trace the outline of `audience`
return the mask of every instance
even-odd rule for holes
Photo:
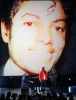
[[[0,97],[0,100],[5,100],[5,94],[3,92]]]
[[[47,93],[47,97],[46,95],[47,100],[52,100],[52,97],[50,93]]]
[[[59,95],[58,100],[67,100],[67,99],[63,94],[62,92],[59,92]]]
[[[68,100],[74,100],[73,94],[71,92],[67,94],[68,98]]]
[[[33,98],[32,100],[39,100],[39,94],[37,92],[36,94]]]
[[[5,100],[11,100],[11,92],[7,92],[7,94]]]
[[[0,96],[0,100],[75,100],[72,93],[67,93],[67,96],[64,96],[62,92],[59,92],[59,96],[58,97],[56,93],[55,93],[52,95],[51,93],[41,94],[36,93],[36,94],[29,95],[28,93],[28,95],[25,93],[17,95],[19,94],[15,93],[10,94],[12,93],[11,92],[7,92],[6,96],[3,92]]]
[[[11,99],[13,100],[17,100],[17,95],[18,97],[17,93],[12,93],[12,95]]]

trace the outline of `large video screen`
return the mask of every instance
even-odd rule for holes
[[[74,0],[48,0],[50,1],[42,0],[32,0],[1,0],[0,3],[0,25],[1,23],[0,32],[0,76],[20,76],[26,73],[26,75],[38,75],[39,73],[42,69],[44,66],[47,72],[52,68],[53,64],[57,70],[58,74],[62,75],[71,74],[76,74],[76,27],[75,29],[76,23],[76,9],[72,2],[70,2]]]

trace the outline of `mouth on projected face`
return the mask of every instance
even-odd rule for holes
[[[43,50],[37,50],[30,48],[28,48],[28,51],[37,51],[42,52],[40,51],[44,52],[45,51],[46,53],[46,50],[41,51]],[[47,52],[50,53],[54,53],[56,51],[54,50],[56,49],[52,48]]]
[[[47,61],[51,60],[52,56],[52,55],[55,51],[56,50],[52,48],[52,49],[48,51],[44,50],[38,50],[32,49],[28,49],[29,53],[29,55],[30,55],[34,58],[32,59],[37,59],[43,61]]]

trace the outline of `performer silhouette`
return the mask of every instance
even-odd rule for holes
[[[41,89],[41,91],[45,92],[43,91],[45,91],[45,87],[47,79],[48,74],[45,69],[45,67],[42,67],[42,69],[39,74],[39,78]]]
[[[50,82],[50,89],[52,93],[56,91],[57,79],[57,72],[54,65],[53,65],[51,70],[49,70],[49,75],[51,84]]]

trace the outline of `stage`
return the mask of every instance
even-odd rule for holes
[[[5,76],[7,77],[2,76],[1,78],[0,76],[0,94],[4,93],[7,94],[7,92],[11,91],[11,93],[17,93],[18,95],[21,94],[21,82],[22,76]],[[60,91],[66,96],[67,96],[67,93],[72,92],[75,98],[76,96],[76,80],[75,76],[69,76],[65,75],[67,76],[59,76],[58,79],[58,83],[56,92],[58,96]],[[28,90],[28,94],[32,95],[33,94],[40,93],[38,94],[42,94],[44,93],[40,92],[39,91],[40,86],[38,76],[28,76],[27,79],[29,78],[29,82],[34,82],[32,83],[34,87],[34,91],[32,91],[31,86],[30,86]],[[51,93],[49,85],[51,83],[48,83],[45,88],[44,94]],[[27,91],[24,91],[25,94]]]

